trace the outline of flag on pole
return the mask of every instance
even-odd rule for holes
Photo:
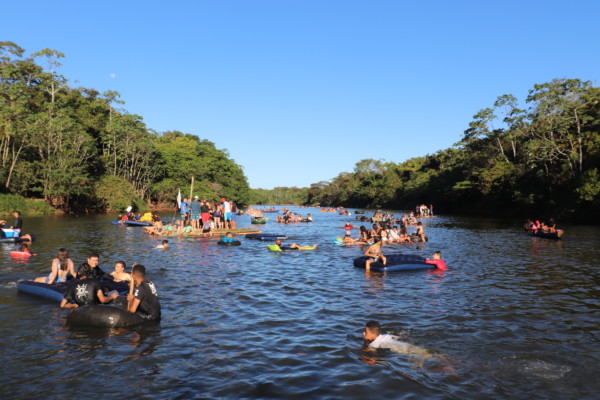
[[[177,197],[177,203],[179,208],[181,208],[181,201],[182,201],[181,197],[181,193],[180,189],[179,189]]]

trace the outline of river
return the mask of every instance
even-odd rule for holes
[[[110,225],[110,216],[70,217],[29,217],[24,220],[25,231],[37,235],[31,250],[38,254],[25,262],[16,262],[8,256],[14,245],[0,245],[0,391],[3,399],[114,398],[159,399],[232,398],[329,399],[596,399],[600,390],[600,284],[598,227],[568,226],[563,240],[556,241],[525,236],[518,221],[440,216],[423,220],[430,241],[422,245],[392,245],[384,247],[384,254],[399,252],[427,256],[439,249],[450,269],[440,273],[430,271],[371,273],[353,267],[352,260],[360,254],[360,247],[337,247],[332,240],[345,232],[339,226],[351,218],[312,209],[296,210],[313,214],[315,223],[282,225],[270,221],[259,227],[266,232],[289,234],[289,242],[320,245],[315,251],[273,253],[266,249],[266,243],[242,238],[241,247],[218,247],[214,238],[173,238],[168,252],[153,248],[160,240],[144,234],[141,229]],[[143,263],[159,292],[164,317],[161,324],[113,331],[71,330],[65,324],[66,312],[58,304],[17,292],[17,281],[47,274],[57,248],[68,247],[75,264],[82,263],[90,251],[99,251],[103,270],[111,271],[116,260]],[[370,351],[363,348],[362,330],[367,320],[378,320],[385,332],[394,334],[434,355],[432,359],[424,360],[387,350]],[[240,227],[250,226],[249,216],[238,217]]]

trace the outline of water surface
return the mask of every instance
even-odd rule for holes
[[[140,229],[111,226],[109,216],[25,218],[25,230],[38,235],[31,250],[39,255],[19,264],[8,256],[14,245],[0,245],[0,364],[0,390],[3,398],[18,399],[78,398],[89,394],[106,398],[175,399],[208,398],[364,399],[369,398],[412,399],[548,398],[577,399],[597,398],[600,357],[600,288],[598,227],[570,226],[562,242],[529,237],[520,232],[519,221],[438,217],[423,220],[431,241],[423,245],[397,245],[385,247],[383,253],[402,252],[427,256],[440,249],[450,269],[441,273],[423,271],[368,274],[352,266],[352,260],[360,254],[360,247],[337,247],[332,240],[343,232],[340,226],[350,218],[311,209],[315,223],[282,225],[270,222],[259,227],[267,232],[289,234],[289,242],[319,245],[317,251],[269,253],[264,242],[242,239],[242,247],[217,247],[215,239],[191,238],[172,239],[169,252],[152,249],[161,240],[144,235]],[[115,260],[143,263],[159,291],[164,312],[161,325],[109,332],[69,329],[64,325],[66,312],[51,302],[17,293],[16,282],[49,273],[50,262],[59,247],[68,247],[76,264],[84,261],[89,251],[99,251],[103,270],[112,270]],[[378,319],[386,332],[397,334],[437,356],[425,363],[384,349],[374,352],[363,349],[362,330],[366,320]],[[250,226],[248,217],[241,217],[240,226]]]

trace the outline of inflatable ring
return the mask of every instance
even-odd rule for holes
[[[407,270],[430,269],[436,268],[435,264],[426,263],[424,259],[420,257],[412,255],[396,254],[391,254],[386,256],[386,264],[384,265],[379,261],[372,262],[369,270],[380,271],[403,271]],[[354,266],[358,268],[365,268],[365,263],[371,257],[363,256],[354,259]]]
[[[11,251],[10,254],[11,257],[16,258],[28,258],[33,255],[32,254],[18,251]]]
[[[71,309],[67,317],[67,325],[72,326],[109,327],[111,328],[135,326],[144,323],[146,320],[135,314],[131,313],[124,309],[119,307],[108,305],[89,305]]]
[[[238,240],[236,240],[232,242],[225,242],[221,240],[220,239],[217,243],[218,245],[229,246],[240,246],[241,244],[242,243]]]

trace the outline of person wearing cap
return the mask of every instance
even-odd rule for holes
[[[201,208],[198,196],[194,196],[194,200],[191,202],[190,206],[191,218],[190,216],[193,229],[200,229],[199,221]]]
[[[91,277],[92,269],[86,262],[78,268],[77,276],[79,280],[72,283],[67,290],[64,295],[60,305],[61,308],[75,308],[80,306],[101,304],[109,302],[118,297],[118,293],[114,292],[109,296],[105,296],[98,281]]]

